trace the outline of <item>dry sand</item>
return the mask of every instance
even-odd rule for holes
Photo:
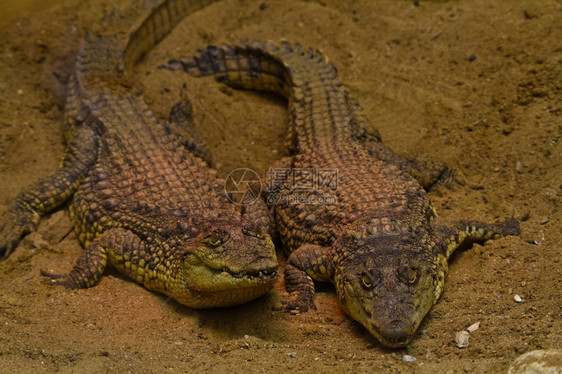
[[[561,148],[562,2],[550,0],[500,1],[421,1],[418,7],[411,1],[275,1],[225,0],[187,18],[137,66],[136,73],[147,103],[163,118],[178,99],[182,83],[201,105],[195,107],[195,120],[213,154],[216,166],[223,177],[239,166],[262,171],[286,153],[284,142],[288,124],[286,102],[272,95],[231,90],[208,79],[197,79],[156,69],[169,58],[192,54],[196,49],[239,39],[286,40],[321,49],[338,68],[340,79],[361,102],[386,143],[402,154],[426,153],[444,161],[465,177],[467,184],[453,189],[440,188],[429,193],[443,220],[469,218],[496,223],[513,214],[518,217],[528,214],[520,237],[509,237],[454,254],[444,295],[425,320],[408,349],[385,350],[365,329],[344,315],[330,285],[318,287],[317,311],[295,316],[276,309],[284,295],[282,279],[269,295],[246,305],[230,309],[193,311],[110,271],[91,289],[72,291],[50,285],[39,270],[68,271],[81,251],[65,210],[43,219],[38,232],[29,236],[8,259],[0,263],[0,372],[108,372],[275,372],[505,372],[516,357],[531,350],[562,347],[561,303],[562,181]],[[12,199],[30,183],[55,171],[62,153],[63,84],[78,43],[85,29],[99,18],[104,0],[86,2],[70,1],[44,11],[14,15],[0,31],[0,212],[4,211]],[[470,347],[459,349],[453,341],[456,333],[479,321],[480,328],[470,334]],[[404,354],[416,357],[416,362],[403,362]],[[523,302],[513,301],[517,293]]]

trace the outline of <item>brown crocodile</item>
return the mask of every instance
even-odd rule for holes
[[[171,60],[167,68],[181,69],[194,76],[213,76],[219,81],[236,88],[277,92],[288,99],[290,111],[290,146],[293,155],[281,160],[269,170],[273,179],[267,195],[268,202],[272,203],[277,226],[284,248],[289,252],[285,272],[285,285],[290,295],[286,304],[287,308],[305,311],[314,307],[314,280],[333,282],[342,305],[347,314],[362,324],[385,346],[400,347],[410,342],[424,317],[442,293],[450,254],[462,244],[519,234],[519,223],[511,218],[500,224],[489,224],[473,221],[463,221],[446,225],[436,221],[436,214],[424,189],[439,181],[452,184],[454,177],[449,168],[427,158],[407,159],[399,156],[381,143],[378,133],[365,131],[371,127],[359,107],[338,81],[336,69],[316,50],[303,51],[299,44],[292,48],[286,41],[279,46],[255,41],[250,44],[243,42],[235,46],[209,47],[198,56]]]
[[[41,216],[68,202],[70,214],[78,240],[85,248],[71,272],[65,275],[44,274],[54,279],[54,283],[71,288],[91,287],[99,280],[108,264],[150,289],[161,292],[190,307],[203,308],[241,304],[262,295],[272,288],[277,276],[277,261],[273,243],[268,233],[261,231],[259,223],[266,223],[268,212],[266,206],[247,206],[243,216],[228,199],[223,190],[224,183],[208,165],[194,154],[204,155],[203,148],[188,136],[194,135],[186,102],[181,102],[173,108],[169,121],[158,120],[141,98],[131,93],[130,66],[165,36],[182,17],[211,2],[191,0],[167,0],[146,9],[131,7],[119,13],[112,13],[103,25],[88,33],[80,46],[68,90],[67,107],[66,152],[56,173],[36,183],[16,198],[0,221],[0,256],[8,256],[24,235],[36,229]]]

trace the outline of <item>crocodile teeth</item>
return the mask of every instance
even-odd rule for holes
[[[261,270],[257,272],[250,272],[250,273],[245,271],[237,272],[235,273],[230,271],[226,268],[224,268],[220,269],[221,274],[222,272],[226,273],[235,278],[247,278],[254,279],[256,278],[267,279],[265,280],[275,278],[278,274],[276,270]]]

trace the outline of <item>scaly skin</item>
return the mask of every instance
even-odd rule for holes
[[[159,121],[140,98],[129,93],[128,70],[138,58],[166,35],[182,16],[211,1],[171,0],[162,2],[141,18],[142,9],[129,9],[106,20],[110,25],[88,33],[79,50],[74,73],[70,80],[67,107],[66,152],[59,171],[34,185],[18,196],[0,222],[0,255],[7,256],[25,234],[35,230],[40,217],[68,201],[70,213],[77,237],[85,249],[70,273],[65,275],[44,274],[54,279],[55,283],[71,288],[92,287],[100,278],[108,263],[151,290],[159,291],[190,307],[205,308],[240,304],[261,296],[273,286],[277,275],[276,255],[270,236],[254,223],[254,218],[263,223],[267,217],[266,205],[249,207],[243,217],[229,201],[223,190],[223,182],[207,164],[191,152],[204,155],[204,149],[185,136],[194,135],[187,102],[175,105],[169,121]]]
[[[209,47],[198,56],[169,61],[169,69],[181,69],[195,76],[213,75],[219,81],[237,88],[272,91],[288,97],[290,112],[290,147],[293,152],[291,157],[279,161],[271,171],[288,170],[287,174],[275,179],[266,199],[274,205],[275,220],[282,242],[289,254],[285,272],[285,283],[290,296],[286,307],[303,311],[313,308],[314,281],[332,281],[342,305],[348,314],[363,325],[386,347],[401,347],[410,342],[422,320],[443,291],[448,259],[453,251],[463,243],[487,240],[520,233],[518,222],[509,218],[502,226],[469,221],[444,225],[434,220],[435,212],[424,189],[439,181],[449,182],[454,178],[448,168],[427,158],[406,159],[397,155],[381,143],[379,134],[367,132],[368,121],[337,79],[336,69],[317,51],[303,51],[298,44],[293,48],[285,42],[279,47],[254,41],[251,46],[243,42],[237,46]],[[337,186],[326,181],[305,189],[309,170],[333,169],[337,170]],[[336,198],[315,205],[324,196]]]

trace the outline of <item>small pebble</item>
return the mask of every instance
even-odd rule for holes
[[[298,355],[297,354],[296,352],[291,352],[286,354],[288,355],[288,356],[292,358],[294,358]]]
[[[477,330],[478,330],[479,326],[480,326],[480,322],[478,321],[467,328],[467,331],[471,333]]]
[[[539,231],[540,239],[536,239],[532,242],[537,245],[541,245],[545,238],[543,230],[541,230]]]
[[[469,338],[470,336],[468,332],[466,331],[461,331],[457,332],[455,337],[455,341],[457,344],[458,348],[465,348],[469,346]]]
[[[417,360],[416,357],[409,355],[404,355],[403,357],[403,361],[408,362],[413,362]]]
[[[518,295],[516,295],[518,294],[514,295],[514,301],[518,303],[521,303],[522,302],[522,298]]]
[[[476,60],[476,56],[473,54],[469,56],[468,59],[469,62],[472,62]]]

